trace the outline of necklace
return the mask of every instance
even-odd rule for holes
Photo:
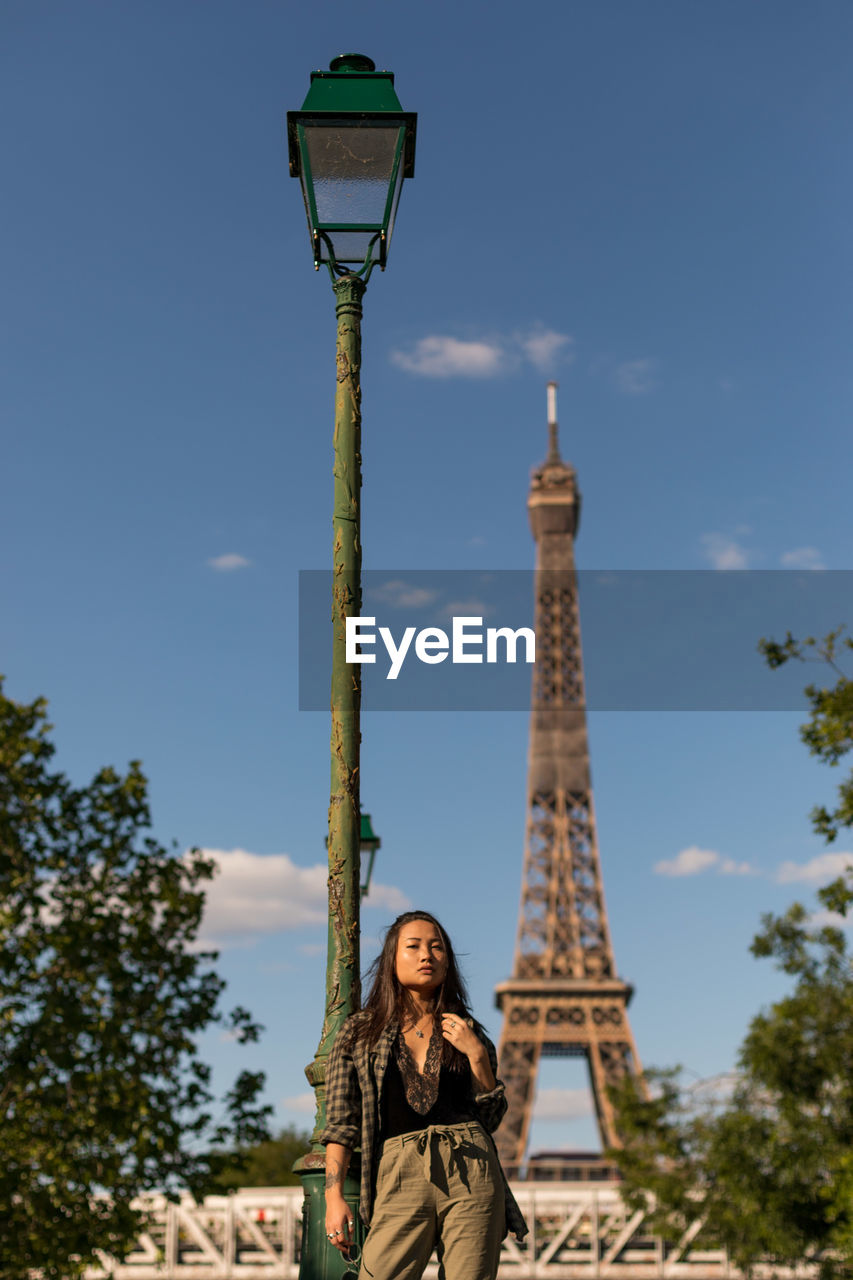
[[[412,1029],[414,1030],[414,1034],[416,1038],[423,1039],[425,1034],[422,1030],[416,1026]]]

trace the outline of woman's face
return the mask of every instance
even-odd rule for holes
[[[446,949],[439,929],[429,921],[416,919],[402,926],[397,940],[396,963],[396,976],[402,987],[414,994],[429,995],[440,986],[446,976],[448,965]]]

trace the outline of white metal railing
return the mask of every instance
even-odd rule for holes
[[[499,1280],[737,1280],[740,1274],[730,1263],[724,1250],[703,1245],[701,1218],[692,1223],[680,1240],[666,1242],[644,1229],[644,1211],[628,1212],[615,1184],[537,1183],[523,1182],[511,1184],[531,1231],[521,1245],[511,1238],[504,1241]],[[146,1202],[152,1212],[147,1230],[140,1235],[136,1249],[120,1261],[104,1257],[102,1267],[86,1271],[86,1280],[229,1280],[297,1280],[303,1194],[299,1187],[243,1190],[229,1196],[207,1197],[201,1204],[188,1197],[175,1204],[156,1197]],[[769,1266],[755,1268],[756,1280],[768,1277],[811,1280],[817,1269],[805,1267],[792,1271]],[[438,1276],[434,1260],[425,1272],[428,1279]]]

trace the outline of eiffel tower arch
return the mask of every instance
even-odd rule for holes
[[[527,1144],[541,1056],[586,1057],[602,1148],[620,1145],[606,1088],[625,1074],[641,1070],[626,1011],[634,989],[617,975],[606,912],[591,785],[574,543],[582,504],[574,469],[559,456],[555,382],[548,384],[549,453],[543,465],[533,471],[528,501],[531,528],[536,544],[535,597],[536,660],[533,679],[528,762],[526,834],[517,940],[512,978],[496,987],[496,1004],[504,1014],[499,1050],[500,1072],[507,1088],[508,1112],[495,1138],[509,1176],[518,1176]]]

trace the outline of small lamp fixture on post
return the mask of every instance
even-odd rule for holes
[[[329,812],[329,923],[324,1024],[317,1053],[305,1072],[318,1100],[311,1150],[297,1164],[305,1190],[300,1280],[338,1280],[348,1268],[339,1251],[332,1248],[325,1235],[325,1150],[318,1138],[325,1125],[325,1066],[332,1044],[345,1019],[360,1006],[359,938],[360,852],[363,818],[359,809],[360,667],[346,665],[345,621],[361,612],[361,393],[360,386],[362,298],[374,266],[385,267],[403,180],[413,175],[416,115],[402,111],[390,71],[377,71],[371,58],[349,53],[332,60],[329,71],[312,72],[310,88],[301,111],[287,113],[290,173],[301,180],[315,269],[327,265],[336,299],[337,326],[334,467],[331,734],[331,792]],[[353,1158],[345,1190],[356,1224],[356,1244],[361,1244],[358,1160]]]
[[[376,853],[381,846],[381,838],[373,831],[371,815],[361,812],[360,817],[360,864],[362,879],[360,885],[359,899],[361,903],[369,893]],[[324,843],[328,852],[328,834]],[[365,855],[368,855],[368,860],[365,868]]]
[[[376,853],[381,846],[381,839],[372,829],[371,814],[361,813],[360,824],[360,857],[363,879],[360,886],[360,900],[368,896]],[[367,868],[364,867],[364,854],[368,855]]]

